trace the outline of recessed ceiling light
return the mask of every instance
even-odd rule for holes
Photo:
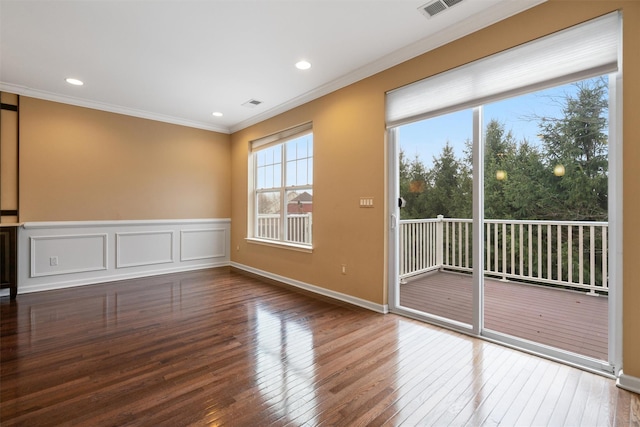
[[[295,64],[296,68],[297,68],[301,70],[306,70],[310,68],[311,68],[311,64],[308,62],[304,60],[300,61]]]
[[[73,78],[67,78],[66,81],[67,83],[78,86],[82,86],[84,83],[80,80]]]
[[[223,115],[223,113],[219,112],[213,112],[212,115],[216,117],[222,117]]]

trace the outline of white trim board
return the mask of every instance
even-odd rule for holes
[[[622,370],[619,373],[616,383],[617,386],[621,388],[635,393],[640,394],[640,378],[639,378],[624,374]]]
[[[235,262],[230,262],[230,266],[262,277],[280,282],[301,289],[308,291],[357,306],[364,308],[383,314],[389,314],[388,305],[377,304],[370,301],[355,297],[345,294],[293,279],[248,266]]]

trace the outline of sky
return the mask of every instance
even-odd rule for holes
[[[534,117],[562,117],[562,106],[558,100],[568,94],[574,95],[578,90],[572,83],[484,105],[484,126],[492,119],[497,119],[500,123],[504,124],[505,132],[511,131],[517,142],[526,138],[530,144],[540,144],[538,122]],[[457,158],[463,157],[463,153],[465,141],[472,138],[472,109],[462,111],[441,116],[406,125],[400,127],[398,140],[401,148],[409,159],[413,159],[416,153],[427,167],[431,167],[434,154],[437,157],[448,140],[454,149]]]

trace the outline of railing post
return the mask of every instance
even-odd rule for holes
[[[436,225],[436,264],[438,267],[438,269],[442,269],[444,263],[444,259],[443,254],[444,254],[443,241],[443,228],[444,226],[443,215],[438,215]]]

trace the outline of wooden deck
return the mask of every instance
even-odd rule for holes
[[[522,284],[485,279],[485,313],[484,324],[486,329],[503,333],[602,360],[608,360],[608,298],[603,296],[591,296],[584,293],[557,289],[542,286]],[[432,272],[411,278],[406,283],[400,286],[400,304],[406,307],[465,323],[472,323],[472,280],[470,276],[456,273]]]

